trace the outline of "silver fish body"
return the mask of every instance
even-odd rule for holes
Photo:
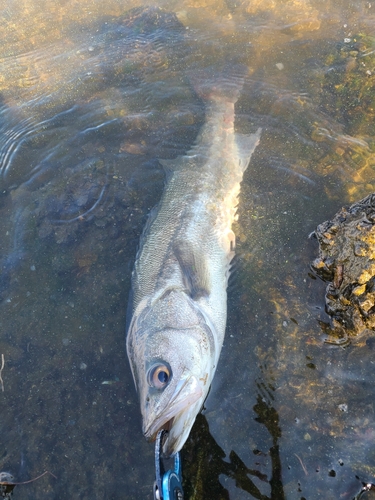
[[[151,213],[142,236],[132,278],[132,290],[131,319],[127,334],[127,351],[140,400],[144,435],[151,440],[162,427],[169,431],[163,450],[168,457],[181,449],[204,402],[217,366],[226,328],[227,290],[230,263],[234,255],[235,237],[232,228],[243,174],[259,141],[260,130],[251,135],[234,134],[234,98],[226,98],[220,93],[213,92],[207,99],[206,120],[197,138],[196,144],[187,155],[174,160],[163,161],[167,176],[166,186],[159,204]]]

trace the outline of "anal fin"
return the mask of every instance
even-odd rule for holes
[[[243,172],[247,169],[251,156],[259,142],[262,128],[258,128],[258,129],[255,133],[248,135],[237,133],[235,135],[235,139],[238,150],[238,154],[240,161],[240,165]]]

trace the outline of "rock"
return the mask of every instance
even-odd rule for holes
[[[356,336],[368,329],[375,330],[375,193],[373,193],[348,208],[343,208],[334,216],[333,220],[324,222],[316,228],[315,233],[319,243],[319,257],[313,262],[311,267],[316,275],[328,283],[326,290],[326,309],[332,320],[331,326],[333,335],[339,338]]]

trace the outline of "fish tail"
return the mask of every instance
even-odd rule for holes
[[[204,102],[221,101],[236,103],[239,97],[243,87],[245,79],[248,74],[248,67],[238,64],[226,64],[223,68],[219,69],[212,67],[197,70],[189,74],[190,81],[195,91]]]

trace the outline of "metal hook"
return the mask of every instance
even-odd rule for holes
[[[154,495],[154,500],[183,500],[182,477],[180,454],[176,453],[173,458],[174,461],[173,468],[166,470],[162,459],[162,449],[163,441],[168,432],[164,430],[160,430],[157,435],[155,447],[155,464],[156,478],[153,489]]]

